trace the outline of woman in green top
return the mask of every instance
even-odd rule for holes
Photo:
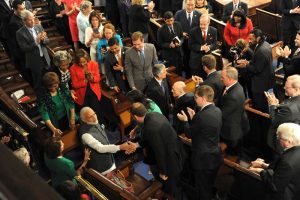
[[[148,98],[139,90],[135,90],[137,89],[134,90],[130,90],[132,91],[128,92],[126,96],[127,96],[129,100],[132,104],[138,102],[142,103],[145,107],[146,108],[148,113],[153,112],[157,112],[162,114],[162,113],[159,107],[155,102]],[[142,126],[141,124],[137,124],[134,129],[130,131],[129,136],[130,134],[130,138],[135,138],[137,133],[138,133],[139,136],[141,131]]]
[[[64,83],[60,83],[59,78],[57,74],[53,72],[47,72],[43,77],[43,87],[40,91],[38,97],[38,101],[39,111],[41,115],[44,122],[54,135],[61,135],[62,131],[66,130],[70,127],[75,129],[75,106],[72,98],[69,91]]]
[[[58,137],[51,137],[46,141],[44,159],[47,167],[50,171],[51,173],[52,185],[55,189],[56,188],[61,184],[68,180],[72,181],[72,182],[76,183],[74,177],[81,174],[89,159],[90,155],[90,151],[91,150],[85,149],[85,153],[84,160],[82,164],[78,169],[77,171],[75,170],[74,163],[70,160],[66,158],[63,157],[62,153],[64,149],[64,144],[60,138]]]

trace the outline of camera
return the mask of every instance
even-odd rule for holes
[[[241,54],[243,49],[241,49],[237,46],[232,46],[229,50],[229,59],[234,62],[240,58]]]

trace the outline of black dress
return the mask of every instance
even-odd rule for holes
[[[63,15],[63,17],[56,17],[57,14],[61,14],[59,13],[64,10],[64,5],[62,2],[61,5],[59,5],[54,1],[56,0],[51,0],[50,4],[49,5],[49,13],[51,17],[54,21],[56,27],[61,35],[63,35],[69,45],[73,44],[71,37],[69,26],[68,18],[67,15]]]

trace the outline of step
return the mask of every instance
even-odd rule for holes
[[[19,73],[18,70],[14,69],[10,69],[12,70],[1,70],[0,73],[0,79],[5,78],[11,76],[13,76]]]
[[[11,93],[13,92],[27,87],[30,86],[29,83],[23,80],[21,81],[17,81],[19,82],[13,81],[15,82],[9,82],[2,85],[3,88],[6,93]]]

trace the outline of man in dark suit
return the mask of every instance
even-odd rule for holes
[[[214,103],[217,105],[219,105],[219,101],[222,95],[223,89],[224,89],[224,85],[222,81],[221,80],[221,72],[216,70],[216,60],[214,56],[210,54],[206,55],[205,54],[202,58],[202,62],[203,68],[206,74],[207,74],[207,78],[203,81],[202,77],[194,76],[193,75],[192,80],[196,83],[196,87],[201,84],[202,85],[208,85],[212,87],[214,91]]]
[[[107,52],[104,62],[106,75],[108,82],[109,86],[117,92],[123,92],[124,94],[128,92],[129,90],[129,86],[126,77],[124,69],[125,59],[125,53],[127,49],[126,47],[121,47],[117,38],[113,37],[109,39],[108,44],[110,51]]]
[[[154,76],[148,84],[147,88],[146,89],[146,93],[147,97],[154,101],[159,107],[164,115],[165,115],[167,119],[169,117],[170,107],[170,97],[168,84],[166,78],[166,76],[167,72],[165,66],[162,64],[155,64],[153,68],[153,76]]]
[[[254,29],[249,35],[249,44],[256,49],[254,49],[254,55],[253,59],[249,61],[245,60],[237,60],[237,67],[246,68],[246,72],[251,78],[252,102],[253,108],[258,110],[264,112],[268,113],[268,104],[263,91],[267,91],[274,87],[275,80],[275,76],[273,67],[272,50],[271,45],[264,40],[262,31],[258,29]]]
[[[131,113],[134,119],[139,123],[143,123],[142,136],[140,146],[146,149],[144,162],[150,165],[151,171],[155,178],[163,183],[163,191],[165,192],[174,198],[181,199],[181,190],[179,184],[179,176],[182,169],[183,160],[181,152],[182,152],[182,144],[177,136],[175,131],[169,122],[166,117],[161,114],[156,112],[150,112],[149,114],[143,104],[139,103],[134,103],[131,108]]]
[[[164,18],[165,24],[158,30],[157,35],[158,44],[159,44],[161,48],[161,52],[163,59],[167,61],[166,65],[167,67],[171,66],[175,66],[176,68],[176,73],[181,76],[182,70],[182,48],[183,34],[181,26],[179,22],[174,22],[174,20],[172,12],[168,11],[164,14]]]
[[[295,47],[296,47],[293,53],[292,53],[291,48],[290,50],[287,45],[283,50],[281,47],[277,49],[276,48],[276,53],[280,56],[282,57],[283,65],[284,67],[285,81],[287,77],[296,74],[300,74],[300,70],[298,66],[300,66],[300,31],[298,30],[294,41],[295,43]],[[290,58],[289,56],[292,54],[292,56]]]
[[[191,31],[189,39],[189,45],[191,52],[190,56],[190,60],[191,74],[199,76],[205,79],[206,75],[203,69],[201,61],[202,60],[202,56],[208,54],[212,51],[216,49],[217,39],[217,32],[216,28],[209,26],[210,20],[210,18],[208,14],[202,14],[200,18],[200,26],[198,27],[194,27]]]
[[[131,89],[139,89],[140,91],[144,91],[148,82],[150,81],[153,76],[152,71],[153,66],[159,62],[157,57],[156,50],[153,44],[148,43],[144,43],[143,33],[139,32],[136,32],[131,35],[133,47],[127,50],[125,54],[125,70],[129,85]]]
[[[10,52],[8,47],[7,40],[7,36],[6,32],[7,24],[8,23],[11,16],[13,12],[11,2],[10,0],[0,0],[0,11],[1,9],[0,16],[0,41],[7,52],[8,53]]]
[[[236,9],[243,10],[246,15],[248,15],[248,7],[247,3],[242,2],[239,0],[233,0],[233,1],[229,3],[224,6],[222,19],[225,23],[232,17],[233,11],[238,10]]]
[[[292,50],[294,47],[294,43],[293,39],[295,38],[297,32],[300,28],[300,1],[296,0],[283,0],[285,1],[281,1],[281,11],[283,15],[282,18],[282,36],[284,44],[284,45],[288,45]]]
[[[166,12],[167,11],[172,11],[174,13],[179,10],[180,10],[182,6],[182,1],[184,0],[160,0],[159,3],[159,7],[160,11],[162,14]]]
[[[12,6],[14,10],[14,12],[9,21],[7,25],[7,29],[6,33],[7,35],[7,41],[15,67],[16,67],[24,79],[32,85],[33,85],[31,74],[30,70],[29,69],[25,67],[25,58],[24,54],[21,50],[17,42],[16,36],[16,32],[24,25],[23,21],[21,18],[21,13],[25,10],[25,6],[24,1],[20,0],[14,0],[12,4]]]
[[[174,83],[172,87],[172,93],[175,100],[175,103],[173,107],[173,126],[179,135],[180,134],[184,133],[184,123],[183,123],[176,117],[179,112],[180,114],[182,110],[185,112],[188,117],[190,123],[190,118],[188,114],[187,109],[188,107],[194,109],[195,106],[194,95],[193,93],[186,93],[185,88],[186,90],[186,84],[182,81],[178,81]]]
[[[48,54],[47,50],[45,46],[50,42],[44,30],[41,25],[34,25],[34,15],[29,11],[26,10],[22,12],[22,18],[24,22],[24,26],[17,31],[16,36],[18,44],[20,48],[25,54],[26,65],[25,63],[26,68],[30,68],[32,74],[34,89],[37,90],[41,84],[42,74],[43,70],[48,70],[50,67],[50,58]]]
[[[223,123],[221,133],[221,139],[227,146],[226,152],[233,155],[241,156],[242,145],[242,141],[243,135],[247,133],[249,129],[249,124],[247,116],[244,107],[245,98],[242,86],[238,82],[238,72],[235,68],[231,67],[225,67],[221,72],[221,79],[226,87],[225,88],[221,97],[219,106],[222,111],[222,117]]]
[[[271,122],[271,127],[268,136],[267,141],[269,146],[277,153],[281,153],[282,149],[276,138],[276,130],[280,124],[289,122],[293,123],[300,124],[300,75],[293,75],[288,77],[284,87],[286,96],[290,97],[284,100],[280,105],[278,99],[275,97],[274,93],[270,93],[266,92],[265,94],[267,98],[269,105]]]
[[[187,136],[191,137],[192,141],[192,145],[191,150],[192,151],[191,160],[197,194],[197,196],[195,199],[207,200],[211,200],[213,196],[213,188],[215,179],[219,168],[223,162],[223,157],[219,145],[219,141],[220,133],[222,126],[222,113],[220,109],[214,105],[213,101],[214,97],[214,93],[211,87],[206,85],[202,85],[196,89],[195,96],[196,104],[200,107],[200,111],[196,112],[190,108],[188,108],[188,112],[192,121],[188,124],[188,118],[184,111],[183,111],[177,115],[179,119],[185,122],[185,132]]]
[[[299,198],[300,192],[300,178],[299,180],[300,172],[300,127],[298,124],[290,123],[284,123],[279,126],[277,130],[277,139],[284,151],[280,157],[275,161],[270,164],[265,163],[263,159],[258,159],[252,162],[251,164],[250,170],[259,174],[266,186],[266,195],[265,200],[295,200]]]
[[[191,77],[190,68],[189,62],[190,58],[190,50],[188,46],[188,40],[190,32],[191,29],[199,26],[199,20],[201,13],[195,10],[195,1],[193,0],[185,0],[185,9],[180,10],[176,12],[175,17],[175,21],[179,22],[181,24],[183,32],[184,39],[182,44],[183,54],[183,62],[186,74],[186,77]]]

